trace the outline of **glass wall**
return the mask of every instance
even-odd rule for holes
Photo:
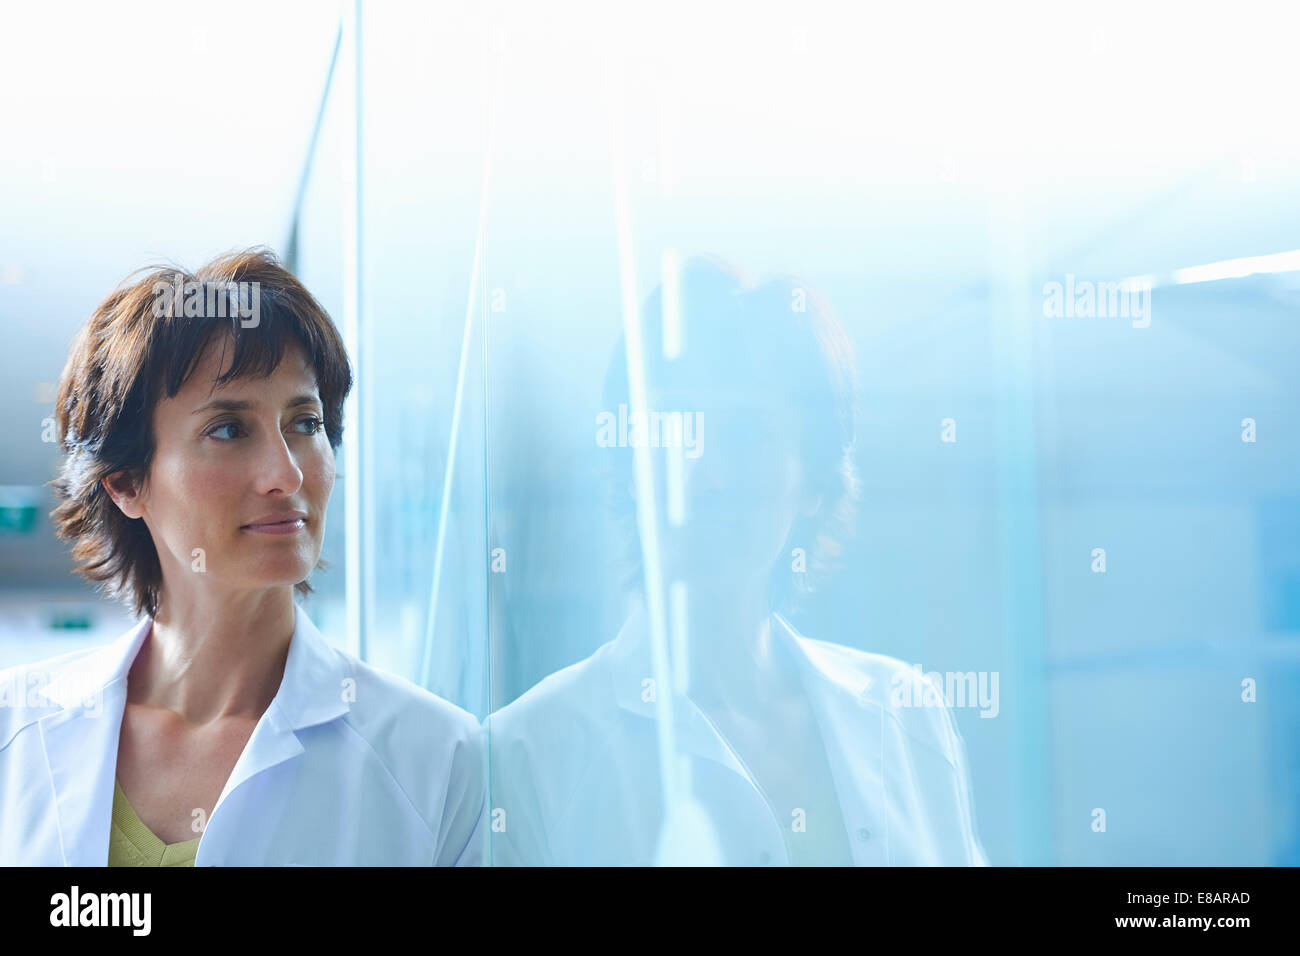
[[[340,56],[361,68],[330,91],[342,174],[307,197],[299,270],[345,303],[353,281],[358,388],[351,586],[364,656],[471,710],[489,728],[493,863],[964,864],[1271,864],[1297,862],[1297,539],[1296,236],[1280,210],[1294,206],[1296,143],[1256,115],[1255,137],[1181,108],[1135,116],[1122,84],[1070,64],[1143,62],[1145,83],[1175,83],[1140,56],[1142,40],[1171,30],[1194,48],[1206,35],[1151,22],[1027,48],[965,13],[936,35],[912,14],[858,21],[831,5],[780,17],[676,6],[616,17],[598,8],[447,5],[413,9],[363,5],[346,24]],[[1096,135],[1081,136],[1075,115],[1106,116]],[[1211,81],[1163,60],[1195,92]],[[961,89],[933,77],[969,75]]]

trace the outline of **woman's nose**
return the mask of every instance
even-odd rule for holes
[[[265,494],[279,493],[289,495],[297,492],[302,485],[303,474],[282,435],[277,432],[266,443],[259,458],[257,479],[259,492]]]
[[[685,458],[682,463],[685,490],[688,497],[695,498],[711,497],[725,493],[733,483],[729,475],[729,466],[716,451],[713,455],[705,454],[695,459]]]

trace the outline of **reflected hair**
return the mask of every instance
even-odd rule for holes
[[[799,456],[808,490],[820,496],[821,505],[813,515],[797,517],[782,552],[788,559],[795,546],[806,551],[806,571],[795,571],[792,561],[777,559],[770,574],[769,597],[774,610],[794,612],[837,568],[853,529],[860,486],[855,458],[858,399],[852,342],[824,299],[793,276],[779,275],[752,286],[731,266],[718,258],[698,256],[685,260],[678,271],[676,301],[684,348],[671,360],[663,355],[664,291],[661,285],[648,296],[640,312],[646,387],[700,386],[767,401],[777,398],[795,413],[799,431]],[[626,542],[624,585],[639,591],[644,574],[635,503],[628,489],[634,478],[632,448],[619,448],[604,459],[608,507]],[[630,401],[625,337],[620,335],[608,367],[601,399],[606,410]]]
[[[76,572],[108,594],[129,604],[136,614],[156,615],[161,594],[162,572],[157,550],[145,523],[123,515],[102,485],[103,479],[122,471],[137,488],[147,480],[155,449],[152,419],[157,403],[176,394],[193,375],[208,346],[223,335],[234,351],[230,367],[213,383],[218,386],[242,377],[265,378],[274,373],[289,346],[300,346],[313,369],[324,412],[324,428],[332,449],[342,443],[342,405],[352,385],[352,372],[341,337],[327,312],[270,250],[258,247],[219,256],[192,273],[171,265],[146,267],[131,274],[97,306],[74,340],[56,392],[56,428],[64,458],[59,476],[51,484],[57,504],[51,515],[57,536],[71,542]],[[254,322],[247,322],[249,298],[257,303]],[[300,595],[312,592],[308,581],[295,585]],[[171,290],[198,290],[196,295],[173,296]],[[257,291],[240,303],[238,289]]]

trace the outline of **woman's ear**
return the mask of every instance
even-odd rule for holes
[[[101,481],[102,486],[125,516],[132,519],[139,519],[142,515],[139,500],[139,491],[136,484],[126,472],[122,471],[105,477]]]

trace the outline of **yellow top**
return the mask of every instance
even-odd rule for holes
[[[155,866],[174,867],[193,866],[201,836],[181,843],[166,844],[143,823],[131,806],[116,778],[113,804],[108,866]]]

